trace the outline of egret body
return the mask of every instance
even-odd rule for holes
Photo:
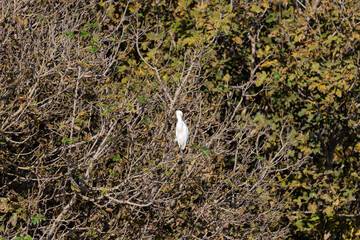
[[[183,114],[181,111],[177,110],[176,112],[176,116],[178,121],[176,125],[176,136],[175,141],[177,141],[179,146],[181,150],[184,150],[188,139],[189,134],[188,127],[187,127],[185,122],[182,118]]]

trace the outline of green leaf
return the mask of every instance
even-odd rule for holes
[[[89,33],[85,30],[81,31],[83,32],[80,32],[79,36],[83,38],[85,38],[89,37]]]
[[[119,156],[118,155],[112,158],[112,160],[116,162],[116,161],[121,162],[124,160]]]
[[[194,150],[197,148],[197,144],[193,143],[195,144],[192,144],[192,146],[190,148]]]
[[[138,101],[140,104],[148,102],[146,100],[146,97],[144,96],[138,96],[137,99],[138,97]]]
[[[100,40],[99,36],[93,36],[92,39],[93,42],[98,42]]]
[[[252,6],[250,10],[251,11],[256,13],[260,13],[261,11],[261,7],[259,5],[255,4],[253,5]]]
[[[298,114],[299,117],[301,117],[305,115],[308,111],[308,109],[305,108],[301,109],[301,110]]]
[[[270,13],[272,14],[269,14],[268,18],[266,20],[267,23],[276,22],[278,19],[278,15],[274,13]]]
[[[84,26],[84,28],[95,28],[99,29],[100,28],[98,24],[96,23],[86,23]]]
[[[141,120],[141,123],[143,123],[148,126],[149,126],[151,122],[146,118],[145,118]]]
[[[203,146],[201,147],[200,148],[200,149],[203,155],[207,158],[209,157],[209,153],[210,149],[204,146]]]
[[[64,138],[61,140],[63,143],[69,143],[69,144],[73,143],[73,140],[70,139],[66,137],[62,137]]]
[[[124,66],[121,66],[117,67],[117,71],[122,73],[123,72],[129,67],[122,65]]]
[[[317,221],[321,218],[320,217],[316,215],[312,215],[310,219],[308,220],[313,221]]]
[[[45,220],[44,216],[41,214],[40,214],[37,216],[32,217],[32,220],[31,220],[34,225],[38,224],[41,220]]]
[[[298,228],[298,229],[303,230],[303,225],[302,220],[297,220],[295,224]]]
[[[265,71],[262,71],[261,76],[257,79],[256,86],[258,86],[262,85],[267,77],[267,75]]]
[[[74,36],[74,32],[72,31],[70,31],[66,33],[66,37],[69,38],[73,38]]]
[[[319,69],[320,65],[319,63],[313,63],[312,65],[312,69],[316,71]]]
[[[91,53],[92,53],[98,50],[99,48],[99,46],[95,44],[92,44],[88,45],[93,47],[87,51]]]
[[[90,23],[86,23],[84,26],[84,28],[87,28],[92,26],[92,24]]]

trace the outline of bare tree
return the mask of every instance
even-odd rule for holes
[[[200,26],[197,36],[190,31],[176,32],[173,24],[176,19],[165,20],[161,17],[165,7],[174,8],[175,3],[138,2],[130,1],[118,3],[107,1],[85,3],[74,1],[66,3],[52,1],[49,7],[40,2],[17,1],[1,3],[0,29],[0,56],[2,60],[0,79],[0,123],[1,219],[4,227],[1,234],[10,238],[22,234],[38,239],[60,239],[80,237],[85,239],[121,237],[135,239],[160,237],[205,239],[224,238],[266,238],[285,237],[288,231],[287,225],[279,224],[282,210],[287,203],[285,196],[290,193],[279,194],[281,187],[278,173],[291,170],[304,162],[305,156],[292,164],[287,154],[297,140],[291,134],[286,122],[277,130],[261,113],[256,113],[254,105],[243,103],[254,92],[249,91],[256,82],[258,68],[265,60],[251,63],[251,78],[232,86],[230,75],[219,90],[205,91],[217,87],[210,84],[215,74],[212,70],[222,68],[210,66],[220,58],[217,50],[219,38],[224,36],[221,26],[228,23],[226,7],[221,4],[199,4],[198,9],[208,23],[207,32]],[[183,109],[190,131],[190,140],[184,153],[180,154],[174,141],[175,109]],[[202,10],[210,6],[214,16]],[[255,49],[256,36],[249,35]],[[200,24],[203,18],[199,17],[194,24]],[[153,11],[147,10],[151,6],[157,7]]]

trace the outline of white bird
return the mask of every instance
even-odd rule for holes
[[[185,122],[182,118],[183,114],[180,110],[177,110],[176,112],[176,116],[178,120],[177,124],[176,125],[176,136],[175,141],[177,141],[179,146],[181,150],[184,150],[189,136],[189,132]]]

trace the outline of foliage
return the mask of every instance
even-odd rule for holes
[[[38,1],[0,1],[0,161],[0,236],[4,239],[109,239],[122,237],[132,239],[176,239],[180,238],[201,239],[284,239],[323,239],[358,238],[360,234],[359,207],[360,111],[358,71],[359,67],[360,13],[358,4],[348,1],[228,1],[186,0],[164,1],[61,1],[42,0]],[[185,152],[179,152],[174,136],[177,109],[182,110],[190,132],[190,138]]]

